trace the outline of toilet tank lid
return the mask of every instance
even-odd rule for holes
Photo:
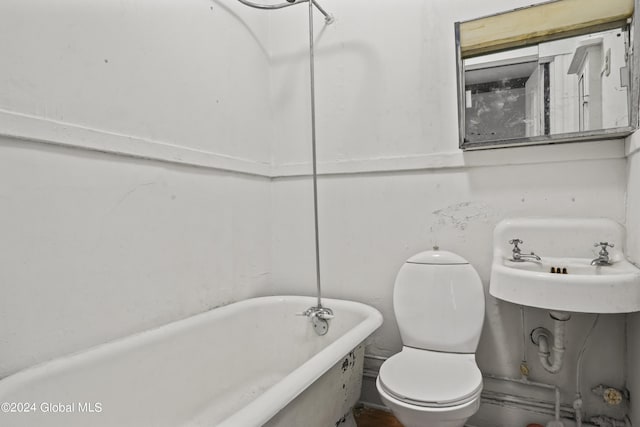
[[[469,264],[469,262],[461,256],[448,251],[441,250],[436,246],[433,250],[421,252],[413,256],[406,261],[407,263],[416,264],[441,265],[452,265]]]

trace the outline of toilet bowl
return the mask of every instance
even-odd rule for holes
[[[406,427],[462,427],[467,419],[478,410],[482,388],[482,377],[472,354],[453,354],[433,352],[405,347],[402,351],[386,361],[381,368],[376,383],[377,388],[383,402]]]
[[[403,342],[403,350],[382,363],[376,384],[381,399],[405,427],[462,427],[468,418],[478,410],[482,388],[482,376],[475,360],[475,353],[481,332],[484,315],[484,291],[477,272],[464,258],[450,252],[436,250],[420,253],[410,258],[400,269],[394,287],[394,309]]]

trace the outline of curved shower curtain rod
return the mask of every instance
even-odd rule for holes
[[[334,22],[334,17],[323,9],[315,0],[286,0],[286,3],[280,3],[271,5],[267,5],[255,3],[247,0],[237,0],[240,2],[250,7],[261,9],[271,10],[275,9],[279,9],[311,1],[314,6],[324,15],[326,24],[330,24]]]

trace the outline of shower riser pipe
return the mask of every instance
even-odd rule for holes
[[[247,0],[238,0],[243,4],[253,8],[269,10],[279,9],[302,3],[308,2],[309,55],[310,95],[311,146],[312,162],[313,205],[315,260],[317,296],[315,305],[297,315],[309,317],[317,334],[322,336],[327,333],[329,326],[328,320],[334,317],[333,311],[322,304],[319,225],[318,210],[317,167],[316,132],[315,80],[315,59],[313,13],[315,7],[324,15],[326,24],[330,24],[335,20],[314,0],[288,0],[284,3],[274,4],[262,4]]]

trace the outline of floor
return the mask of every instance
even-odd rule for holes
[[[391,413],[376,409],[364,407],[354,409],[354,414],[357,426],[360,427],[403,427],[402,425]]]

